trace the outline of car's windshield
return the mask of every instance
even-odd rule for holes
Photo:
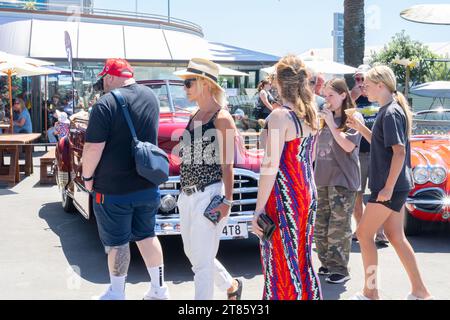
[[[446,121],[450,121],[450,111],[446,110],[442,110],[444,111],[435,112],[433,111],[427,112],[423,112],[419,113],[414,116],[414,119],[421,120],[433,120]]]
[[[433,111],[427,112],[423,112],[415,114],[413,124],[413,134],[418,135],[425,135],[436,134],[440,135],[445,134],[450,134],[450,111],[446,110],[443,110],[438,112]]]
[[[174,109],[173,111],[170,105],[169,94],[168,88],[166,84],[148,84],[147,86],[151,88],[159,100],[160,102],[160,113],[166,113],[184,111],[191,113],[197,106],[195,103],[189,102],[183,89],[183,85],[170,84],[170,92],[173,104]]]

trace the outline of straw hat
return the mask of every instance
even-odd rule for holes
[[[207,80],[211,82],[214,86],[223,91],[225,90],[218,84],[219,68],[217,64],[206,59],[200,58],[192,58],[189,63],[187,69],[174,72],[175,75],[183,79],[187,79],[195,77],[199,77]]]

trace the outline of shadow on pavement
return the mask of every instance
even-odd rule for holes
[[[7,195],[16,195],[17,193],[8,189],[7,190],[8,186],[9,185],[4,185],[0,184],[0,196]],[[6,189],[3,189],[4,188]]]
[[[340,300],[341,298],[341,294],[345,292],[349,291],[346,284],[330,284],[324,280],[327,278],[324,276],[320,276],[320,281],[323,298],[325,300]]]
[[[416,253],[450,253],[450,224],[431,224],[426,226],[420,235],[408,237],[408,239],[413,247]]]
[[[61,248],[69,264],[80,271],[80,277],[93,283],[105,284],[109,282],[106,256],[98,234],[96,223],[92,221],[87,221],[79,213],[71,214],[64,212],[59,202],[44,204],[39,213],[39,217],[45,220],[51,230],[60,238]],[[234,277],[240,277],[251,278],[261,273],[258,243],[254,238],[249,240],[227,241],[222,241],[218,256],[219,260],[225,265]],[[160,237],[161,244],[163,248],[166,280],[176,283],[194,280],[190,264],[184,253],[181,237],[177,236]],[[130,245],[132,258],[127,279],[127,282],[132,283],[149,282],[149,276],[137,247],[134,243]]]

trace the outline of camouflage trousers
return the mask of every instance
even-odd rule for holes
[[[357,193],[346,188],[342,187],[318,187],[318,205],[316,217],[314,237],[318,256],[322,266],[328,269],[330,273],[338,273],[346,276],[349,275],[348,265],[352,239],[351,220]]]

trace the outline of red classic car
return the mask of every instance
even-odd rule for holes
[[[411,147],[412,153],[412,163],[415,186],[408,198],[406,207],[407,211],[405,215],[405,231],[407,235],[415,235],[420,233],[425,221],[438,222],[450,222],[450,110],[440,109],[419,112],[414,116],[413,135]]]
[[[174,235],[179,234],[180,221],[177,205],[177,199],[180,187],[179,169],[180,159],[172,153],[189,119],[190,113],[197,107],[187,101],[183,88],[183,82],[174,80],[154,80],[139,82],[151,88],[159,99],[161,111],[160,116],[158,145],[166,151],[170,159],[170,178],[168,182],[160,186],[161,194],[161,204],[156,221],[156,235]],[[86,129],[88,125],[88,114],[73,117],[71,123],[69,136],[59,142],[56,153],[57,181],[61,195],[63,209],[68,212],[72,212],[76,209],[88,220],[93,214],[91,196],[86,190],[81,179],[82,157]],[[235,143],[235,184],[234,195],[235,205],[232,210],[228,224],[223,230],[223,239],[234,239],[247,238],[251,225],[252,215],[255,208],[260,165],[262,153],[258,151],[249,151],[244,148],[242,139],[238,136]]]

